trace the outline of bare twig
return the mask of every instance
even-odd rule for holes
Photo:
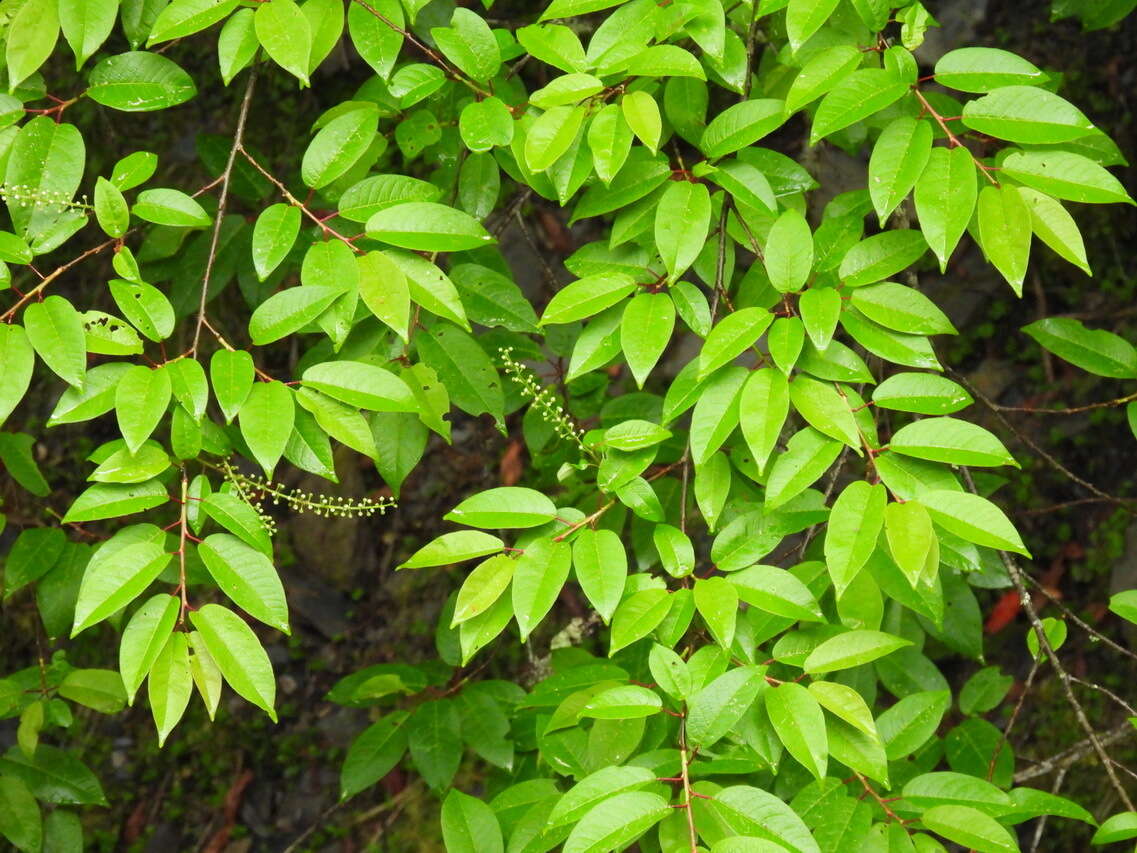
[[[72,268],[88,258],[116,245],[119,241],[115,239],[110,239],[88,250],[49,273],[33,288],[24,293],[14,305],[0,317],[0,322],[10,323],[22,307],[36,298],[54,281]]]
[[[1083,620],[1060,600],[1035,579],[1029,575],[1024,575],[1025,580],[1047,598],[1049,602],[1058,608],[1062,613],[1066,620],[1072,622],[1088,634],[1096,641],[1102,643],[1114,651],[1137,661],[1137,653],[1121,645],[1095,629]]]
[[[1047,774],[1069,767],[1094,751],[1095,747],[1088,738],[1080,741],[1063,751],[1046,759],[1037,762],[1032,766],[1019,771],[1014,775],[1014,783],[1018,785]],[[1103,747],[1108,746],[1136,733],[1137,731],[1130,722],[1126,721],[1099,735],[1098,740]]]
[[[242,141],[252,99],[256,78],[255,66],[250,74],[241,103],[232,144],[230,148],[225,168],[221,176],[219,199],[209,250],[206,260],[201,289],[196,323],[190,351],[191,355],[196,355],[202,329],[205,322],[205,312],[211,276],[217,255],[222,224],[227,205],[229,184],[237,155],[242,149]]]

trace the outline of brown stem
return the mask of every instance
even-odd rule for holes
[[[209,251],[206,260],[199,302],[197,319],[191,346],[191,355],[196,356],[202,328],[204,324],[205,310],[210,282],[219,244],[220,233],[227,204],[229,184],[238,152],[242,149],[242,141],[249,112],[256,79],[255,67],[250,73],[240,107],[233,142],[230,148],[225,168],[222,173],[218,203]]]

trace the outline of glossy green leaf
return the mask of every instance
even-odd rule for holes
[[[820,674],[853,667],[876,660],[887,655],[900,648],[911,645],[911,641],[883,632],[866,629],[861,629],[843,633],[822,642],[806,658],[802,668],[808,673]]]
[[[588,600],[600,615],[605,623],[609,623],[621,599],[628,573],[627,556],[623,545],[618,535],[610,530],[583,528],[572,542],[572,561],[577,581]]]
[[[248,624],[235,613],[222,605],[208,603],[190,615],[190,620],[199,633],[206,649],[220,670],[225,680],[238,694],[265,711],[275,723],[276,715],[274,708],[276,684],[269,658]]]
[[[196,96],[196,88],[190,75],[172,60],[160,54],[144,51],[136,51],[111,56],[99,62],[92,70],[89,76],[88,97],[104,106],[127,112],[146,112],[165,109],[184,103]]]
[[[289,633],[287,606],[281,581],[270,560],[259,550],[250,546],[236,537],[226,533],[209,535],[198,547],[198,552],[210,574],[225,594],[248,614],[285,633]]]
[[[28,305],[23,314],[24,327],[28,341],[45,364],[62,379],[75,387],[83,384],[86,365],[85,335],[80,315],[69,301],[59,295],[50,295],[42,301]]]

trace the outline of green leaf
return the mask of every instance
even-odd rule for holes
[[[462,140],[472,153],[489,152],[495,147],[505,147],[510,145],[513,139],[514,127],[512,115],[504,102],[494,96],[484,100],[471,102],[462,111],[459,118],[459,128]]]
[[[156,224],[177,227],[208,227],[212,220],[198,202],[188,195],[178,190],[166,188],[158,188],[140,191],[131,212],[142,220]]]
[[[1009,51],[984,47],[967,47],[949,51],[938,60],[935,67],[935,80],[942,85],[965,92],[986,93],[1001,87],[1018,85],[1033,86],[1044,85],[1047,81],[1047,75],[1027,60]]]
[[[612,617],[609,656],[648,635],[661,623],[671,607],[671,601],[667,591],[659,588],[648,588],[630,594],[620,602]]]
[[[981,853],[1018,853],[1019,845],[1009,831],[990,816],[972,807],[959,805],[937,805],[923,812],[919,819],[925,828],[945,838]]]
[[[920,500],[937,524],[967,541],[989,547],[1011,551],[1030,556],[1014,526],[1002,511],[987,499],[967,492],[958,492],[950,490],[932,490],[920,494]]]
[[[548,827],[557,827],[576,823],[597,805],[616,795],[644,788],[655,781],[654,774],[646,768],[627,765],[605,767],[584,777],[558,799],[548,817]]]
[[[627,555],[618,535],[610,530],[603,529],[595,530],[585,527],[578,532],[572,543],[572,561],[577,581],[589,602],[596,610],[607,625],[610,621],[621,599],[628,573]]]
[[[346,754],[340,776],[341,800],[349,798],[376,783],[394,768],[406,751],[407,737],[404,724],[408,715],[406,711],[398,710],[385,715],[366,729],[353,741]]]
[[[765,508],[771,510],[787,502],[813,483],[830,467],[840,453],[841,443],[831,439],[811,427],[806,427],[793,435],[787,443],[787,449],[774,460],[766,485]]]
[[[372,313],[400,336],[404,341],[408,340],[408,330],[410,323],[410,292],[407,279],[402,270],[389,256],[382,252],[369,252],[356,258],[359,277],[359,294],[365,304]]]
[[[587,701],[580,713],[580,717],[614,720],[641,718],[659,713],[662,706],[662,699],[652,690],[641,685],[616,685],[603,690]]]
[[[183,715],[190,699],[193,687],[190,665],[187,635],[181,632],[175,632],[170,634],[164,647],[153,663],[148,676],[148,695],[158,735],[159,747],[163,746],[169,734]]]
[[[167,502],[168,495],[164,487],[153,479],[140,484],[110,484],[98,483],[90,487],[76,498],[62,519],[64,523],[74,522],[78,523],[117,517],[147,510]]]
[[[123,376],[118,385],[115,398],[116,416],[119,428],[129,450],[132,454],[137,453],[143,444],[150,436],[165,414],[172,394],[170,378],[164,368],[153,369],[140,365],[135,365]]]
[[[499,45],[485,20],[471,10],[459,8],[454,10],[449,28],[436,27],[431,29],[431,34],[442,53],[462,71],[475,80],[485,82],[496,76],[501,66],[501,55]]]
[[[791,755],[817,779],[823,779],[826,772],[828,756],[828,740],[826,734],[824,715],[817,700],[806,687],[791,681],[787,681],[764,692],[765,707],[774,730]]]
[[[254,268],[259,279],[263,282],[287,256],[293,245],[299,232],[301,221],[301,213],[299,208],[293,205],[280,203],[265,208],[257,218],[253,231],[252,242],[252,256]]]
[[[120,191],[125,192],[136,187],[150,179],[156,170],[159,158],[154,153],[143,151],[138,151],[130,154],[117,161],[113,167],[110,180]]]
[[[810,425],[820,432],[850,446],[860,455],[861,437],[847,398],[832,386],[806,376],[797,376],[789,387],[790,399],[794,407]]]
[[[776,290],[785,293],[798,291],[806,284],[813,265],[814,254],[813,235],[803,215],[795,209],[791,208],[783,212],[771,226],[765,249],[764,261],[766,270],[772,284]]]
[[[120,279],[112,279],[108,284],[112,297],[122,313],[123,317],[143,335],[153,341],[165,340],[171,335],[175,324],[175,313],[170,301],[158,288],[143,282],[131,282]],[[185,365],[198,363],[192,359],[181,359],[169,363],[167,370],[176,389],[175,371],[186,369]],[[198,406],[186,406],[199,420],[204,408],[204,401],[199,412]],[[184,365],[177,368],[172,365]]]
[[[1031,212],[1033,233],[1061,257],[1080,268],[1088,275],[1092,274],[1081,233],[1074,219],[1060,203],[1049,196],[1026,187],[1019,187],[1020,196],[1026,201]]]
[[[743,101],[728,107],[713,118],[704,131],[698,146],[709,159],[717,159],[750,146],[779,127],[785,121],[784,102],[777,99],[758,99]]]
[[[673,698],[684,700],[691,694],[694,684],[690,671],[682,658],[668,647],[655,643],[650,650],[648,660],[650,672],[658,687]]]
[[[110,182],[100,176],[96,182],[94,198],[94,207],[96,218],[101,228],[111,237],[122,237],[126,232],[129,226],[129,208],[120,191]]]
[[[1071,317],[1049,317],[1023,327],[1023,330],[1053,354],[1091,373],[1116,379],[1137,379],[1137,350],[1127,341],[1113,333],[1102,329],[1089,330],[1079,321]]]
[[[48,426],[86,421],[105,413],[113,408],[115,392],[119,380],[132,366],[124,363],[107,363],[93,368],[88,372],[82,388],[69,387],[60,398],[48,421]]]
[[[22,187],[19,197],[9,193],[6,200],[14,231],[22,237],[34,242],[56,225],[63,212],[62,205],[71,200],[81,181],[85,162],[85,145],[82,135],[74,125],[55,122],[50,116],[37,116],[20,128],[8,151],[4,182],[9,187]],[[36,9],[42,2],[26,2],[19,10],[17,21],[27,13],[40,14]],[[55,4],[49,0],[43,14],[43,20],[53,19]],[[15,19],[9,26],[8,49],[12,49],[12,28],[16,26]],[[10,82],[14,82],[13,65],[8,66]]]
[[[469,250],[494,243],[493,239],[477,221],[464,212],[445,205],[431,202],[404,202],[383,209],[373,214],[367,221],[366,232],[369,237],[399,247],[416,251],[447,252]]]
[[[734,639],[738,610],[739,594],[735,586],[723,577],[697,578],[694,587],[694,600],[696,608],[715,641],[725,649],[729,649]]]
[[[790,115],[830,91],[843,79],[861,64],[864,55],[853,45],[841,44],[825,48],[812,55],[797,74],[786,96],[785,103],[785,112]]]
[[[786,31],[791,49],[796,53],[807,40],[819,30],[833,14],[839,0],[789,0],[786,12]]]
[[[654,230],[655,242],[668,274],[668,282],[673,283],[694,263],[706,242],[711,215],[711,206],[709,193],[705,185],[683,181],[671,183],[664,192],[656,208]]]
[[[787,849],[802,853],[820,853],[820,848],[803,821],[790,806],[772,793],[746,785],[735,785],[723,789],[712,795],[711,810],[735,832],[774,842]]]
[[[372,0],[368,4],[388,20],[386,21],[360,4],[353,3],[348,6],[347,23],[352,42],[361,57],[379,77],[387,80],[399,56],[404,38],[402,29],[405,23],[402,6],[397,0]]]
[[[822,617],[821,609],[814,595],[804,583],[788,571],[769,565],[757,564],[730,573],[727,580],[738,588],[739,599],[767,613],[795,620],[820,621]]]
[[[597,175],[603,183],[609,184],[618,173],[626,161],[633,139],[633,133],[623,116],[620,106],[613,104],[607,104],[597,112],[590,122],[587,134],[587,139]]]
[[[1137,590],[1128,590],[1115,594],[1110,598],[1109,609],[1114,613],[1130,622],[1137,624]]]
[[[932,127],[929,122],[908,117],[900,117],[892,121],[882,132],[873,148],[868,171],[868,189],[875,210],[882,225],[913,188],[924,171],[932,151]]]
[[[734,366],[718,372],[707,382],[695,406],[691,422],[689,443],[693,462],[697,465],[703,465],[724,442],[737,426],[739,418],[739,408],[738,401],[741,389],[748,375],[745,368]]]
[[[453,788],[447,795],[442,806],[441,816],[443,839],[448,853],[502,853],[504,846],[501,827],[492,809],[481,800],[463,793]]]
[[[57,375],[73,386],[83,386],[86,367],[85,334],[81,317],[69,301],[59,295],[50,295],[42,301],[28,305],[23,316],[27,339],[42,361]]]
[[[35,353],[22,326],[11,324],[0,324],[0,426],[23,398],[29,387],[34,365]]]
[[[1033,86],[1013,85],[996,88],[984,96],[966,103],[962,113],[962,123],[971,130],[1008,141],[1028,143],[1059,143],[1074,140],[1089,134],[1095,128],[1083,113],[1063,98],[1044,89]]]
[[[1002,173],[1027,186],[1042,191],[1055,198],[1085,203],[1110,203],[1125,202],[1136,204],[1119,180],[1097,163],[1081,154],[1065,151],[1013,151],[1001,164]]]
[[[1101,824],[1091,840],[1092,844],[1098,845],[1130,840],[1137,837],[1137,812],[1129,811],[1119,813],[1111,816]]]
[[[902,454],[930,461],[959,465],[984,466],[1017,465],[1013,457],[996,437],[984,428],[969,422],[950,417],[923,418],[896,431],[889,445],[892,450]]]
[[[161,11],[152,26],[147,42],[147,46],[195,34],[228,17],[238,7],[238,0],[174,0]]]
[[[972,807],[992,817],[1001,817],[1013,809],[1012,798],[988,781],[965,774],[952,772],[932,772],[919,775],[906,782],[903,788],[903,798],[915,807],[924,809],[940,805],[958,805]]]
[[[249,333],[253,343],[259,346],[275,341],[301,330],[327,309],[344,292],[341,287],[313,286],[289,287],[272,295],[256,308],[249,319]]]
[[[341,361],[316,363],[302,374],[302,383],[351,406],[371,411],[394,412],[417,412],[419,407],[415,398],[406,382],[392,372],[365,362]]]
[[[449,513],[444,516],[444,520],[481,528],[526,528],[540,526],[556,517],[556,508],[550,499],[540,492],[528,488],[516,487],[499,487],[480,492],[463,501]]]
[[[274,708],[276,686],[271,663],[264,649],[248,624],[235,613],[224,606],[210,603],[189,614],[191,621],[200,634],[205,647],[228,683],[238,694],[266,712],[275,723],[277,718]]]
[[[842,297],[835,288],[825,287],[812,287],[799,295],[798,308],[803,329],[809,336],[811,341],[819,351],[827,348],[835,331],[842,309]],[[788,372],[788,366],[782,369],[784,373]]]
[[[522,642],[526,640],[531,632],[552,608],[568,576],[571,565],[571,550],[568,543],[542,538],[528,545],[517,562],[514,570],[512,584],[512,603]],[[514,487],[506,487],[485,492],[465,502],[447,516],[451,520],[462,520],[454,517],[462,513],[463,507],[471,501],[496,493],[519,491]],[[470,523],[467,510],[465,514],[466,523]]]
[[[655,153],[659,148],[659,139],[663,133],[663,119],[659,113],[659,105],[651,95],[643,91],[627,92],[620,102],[620,109],[626,123],[641,142]]]
[[[455,405],[472,415],[488,412],[501,424],[504,416],[504,398],[499,375],[485,352],[473,337],[466,332],[447,323],[435,323],[423,334],[416,336],[415,341],[422,359],[437,372]]]
[[[231,422],[238,413],[251,391],[255,375],[251,354],[243,350],[230,350],[222,349],[214,352],[210,361],[210,380],[216,400],[227,422]]]
[[[901,77],[888,70],[872,68],[863,68],[846,75],[841,82],[825,95],[814,116],[809,143],[814,144],[822,138],[862,120],[884,109],[905,95],[909,89],[908,83]]]
[[[72,3],[59,4],[59,25],[76,58],[76,71],[103,43],[112,31],[118,11],[118,0],[78,0]]]
[[[257,7],[254,20],[257,39],[273,61],[300,80],[303,86],[307,86],[309,81],[309,59],[312,52],[313,37],[308,19],[293,0],[271,0]]]
[[[499,554],[484,561],[472,570],[460,588],[456,599],[451,627],[463,623],[488,611],[498,600],[510,583],[519,562],[505,554]],[[473,534],[477,531],[466,531]]]
[[[287,634],[289,630],[287,605],[281,581],[269,558],[261,551],[227,533],[210,535],[198,547],[198,552],[213,579],[231,600],[251,616]]]
[[[863,697],[854,689],[844,684],[817,680],[813,680],[808,686],[808,690],[824,709],[874,740],[878,739],[876,725],[871,712]]]
[[[350,110],[335,117],[320,129],[305,150],[301,165],[301,176],[305,184],[314,189],[321,189],[344,175],[364,156],[373,143],[378,127],[379,112],[373,104],[368,103],[364,106]]]
[[[476,530],[463,530],[444,534],[436,538],[418,550],[408,559],[396,568],[401,569],[410,569],[448,565],[496,553],[504,549],[504,543],[499,537]]]
[[[18,86],[34,73],[53,53],[59,33],[58,5],[54,0],[28,0],[20,6],[8,23],[5,54],[9,92],[14,92]]]
[[[0,776],[0,834],[10,842],[16,849],[30,853],[41,850],[43,834],[43,824],[39,805],[25,783],[17,776]]]
[[[621,345],[629,368],[638,386],[642,388],[645,380],[658,361],[670,340],[675,324],[675,305],[667,293],[644,293],[636,294],[626,306],[621,319],[620,332]]]
[[[629,275],[621,273],[603,273],[582,278],[567,285],[557,292],[546,307],[540,321],[541,325],[575,322],[593,316],[618,303],[636,290],[635,280]]]
[[[905,269],[920,259],[929,247],[920,231],[900,229],[886,231],[867,238],[853,246],[844,257],[839,267],[839,275],[845,285],[851,287],[858,287],[883,280]]]
[[[825,560],[839,598],[860,572],[875,548],[883,523],[887,497],[885,488],[879,484],[872,485],[863,481],[855,481],[845,488],[834,503],[825,532],[824,549]]]
[[[867,629],[860,629],[842,633],[819,644],[805,659],[802,669],[811,674],[820,674],[853,667],[879,659],[903,647],[912,645],[911,641],[884,632]]]
[[[107,805],[107,801],[98,780],[86,765],[71,753],[42,742],[37,748],[33,757],[27,757],[18,749],[9,750],[0,760],[0,779],[17,778],[23,781],[35,797],[48,803],[86,805]]]
[[[762,308],[751,307],[741,309],[724,317],[708,334],[699,355],[699,378],[704,379],[721,367],[732,361],[757,342],[773,320],[773,314]]]
[[[190,75],[166,56],[144,51],[137,51],[111,56],[99,62],[90,73],[87,94],[94,101],[117,110],[129,112],[145,112],[166,109],[188,101],[196,95],[196,88]]]
[[[569,835],[563,847],[564,853],[600,853],[624,847],[664,818],[670,811],[667,801],[657,794],[644,791],[626,791],[606,799],[594,806],[579,821]],[[554,5],[564,0],[554,0]]]
[[[116,612],[131,602],[155,580],[170,560],[170,556],[159,544],[152,541],[132,541],[125,535],[138,528],[127,528],[96,552],[86,567],[76,604],[72,637]]]
[[[773,368],[762,368],[751,373],[741,391],[738,400],[740,428],[747,445],[754,457],[756,466],[763,470],[776,445],[789,410],[789,387],[785,377]]]
[[[132,705],[136,693],[167,641],[173,629],[179,612],[180,602],[174,595],[157,594],[146,601],[133,615],[123,631],[119,649],[119,667],[128,702]]]
[[[529,169],[533,172],[543,172],[559,160],[570,148],[579,134],[585,115],[585,109],[580,106],[566,106],[552,107],[543,113],[529,126],[524,143],[524,157]]]
[[[851,303],[868,318],[887,328],[910,334],[956,334],[957,331],[945,314],[926,296],[914,288],[891,282],[884,282],[879,284],[855,289],[850,298]]]
[[[689,699],[686,723],[686,734],[691,743],[700,747],[709,747],[735,729],[739,721],[752,707],[756,698],[765,685],[762,668],[743,666],[734,668],[718,676]]]
[[[877,720],[877,727],[889,760],[899,760],[916,752],[934,735],[951,703],[950,691],[923,691],[906,696],[882,713]]]
[[[944,415],[953,413],[971,404],[973,400],[969,393],[955,382],[936,374],[904,372],[892,375],[874,389],[872,396],[873,401],[878,407],[927,415]]]

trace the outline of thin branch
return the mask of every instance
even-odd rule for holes
[[[1105,408],[1115,408],[1137,400],[1137,392],[1128,395],[1106,401],[1102,401],[1075,407],[1071,407],[1056,409],[1049,409],[1020,406],[1006,406],[994,404],[997,410],[1003,412],[1020,412],[1032,414],[1051,415],[1073,415]]]
[[[1047,598],[1049,602],[1058,608],[1066,619],[1072,622],[1088,634],[1094,640],[1102,643],[1114,651],[1137,661],[1137,653],[1121,645],[1095,629],[1082,619],[1038,581],[1030,575],[1025,575],[1025,580]]]
[[[1018,785],[1031,780],[1071,766],[1095,750],[1094,746],[1088,738],[1080,741],[1063,751],[1049,758],[1039,761],[1030,767],[1019,771],[1014,775],[1014,783]],[[1137,732],[1133,725],[1128,720],[1097,736],[1101,746],[1109,746]]]
[[[1072,710],[1079,725],[1085,733],[1091,747],[1101,763],[1112,786],[1127,810],[1134,811],[1133,803],[1118,777],[1109,756],[1097,734],[1090,723],[1085,711],[1073,690],[1071,677],[1064,667],[1050,643],[1023,579],[1022,570],[1006,551],[999,551],[1000,556],[1019,594],[1022,607],[1027,614],[1040,646],[1057,673],[1065,697]]]
[[[194,333],[190,350],[191,355],[196,356],[202,330],[205,320],[205,312],[210,282],[218,250],[221,228],[227,204],[229,186],[233,168],[238,154],[242,149],[244,131],[251,104],[256,78],[256,67],[250,73],[241,103],[233,140],[221,179],[218,203],[209,251],[206,260]]]
[[[75,266],[88,258],[116,245],[120,241],[116,239],[110,239],[84,252],[46,275],[40,283],[22,295],[14,305],[0,317],[0,322],[10,323],[22,307],[36,298],[55,280]]]
[[[491,97],[492,93],[481,87],[471,79],[466,76],[457,68],[449,63],[438,53],[420,40],[411,32],[397,24],[364,0],[351,0],[357,5],[368,12],[420,50],[435,64],[453,79],[463,84],[482,97]]]
[[[1017,428],[1004,416],[998,405],[977,388],[964,376],[950,367],[945,367],[945,371],[962,384],[977,399],[986,406],[1005,428],[1009,430],[1020,441],[1065,477],[1104,500],[1122,507],[1131,514],[1137,514],[1137,510],[1132,506],[1134,500],[1119,497],[1106,492],[1071,471],[1032,439]]]
[[[693,809],[691,804],[692,798],[692,792],[688,769],[691,757],[688,748],[686,737],[686,715],[680,719],[679,730],[679,740],[681,764],[681,777],[683,788],[683,807],[685,811],[690,845],[690,853],[698,853],[698,832],[696,827]]]

